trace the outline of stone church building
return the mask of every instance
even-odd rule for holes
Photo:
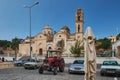
[[[53,30],[52,30],[49,25],[46,25],[42,31],[43,32],[41,32],[36,35],[32,37],[31,38],[31,50],[32,56],[37,56],[41,55],[39,56],[43,55],[43,56],[45,55],[47,50],[51,49],[54,50],[58,50],[58,49],[63,51],[63,55],[66,56],[70,56],[71,54],[72,53],[68,50],[72,47],[71,46],[75,44],[76,40],[82,40],[83,38],[84,21],[83,11],[82,9],[77,9],[75,17],[76,18],[75,25],[75,31],[77,31],[73,34],[70,33],[70,30],[68,26],[63,26],[58,32],[54,33],[53,34]],[[29,55],[30,53],[30,37],[28,37],[22,41],[20,45],[19,43],[19,53],[22,55]]]

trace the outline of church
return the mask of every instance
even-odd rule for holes
[[[24,55],[29,55],[30,53],[30,41],[31,43],[31,55],[34,56],[43,56],[47,53],[45,52],[50,49],[55,50],[62,50],[63,52],[63,56],[70,56],[72,55],[69,49],[71,48],[71,46],[75,44],[76,40],[82,40],[83,38],[84,21],[84,19],[83,10],[79,8],[78,8],[75,14],[75,33],[73,34],[70,33],[70,30],[68,26],[65,26],[61,27],[61,28],[58,32],[54,33],[53,34],[53,30],[52,30],[49,25],[46,25],[41,32],[34,36],[30,38],[31,37],[25,37],[27,38],[23,40],[19,45],[19,54]]]

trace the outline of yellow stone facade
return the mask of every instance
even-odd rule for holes
[[[65,26],[62,27],[58,32],[54,33],[53,34],[53,30],[52,30],[49,25],[46,25],[44,29],[43,28],[42,32],[39,33],[35,36],[31,38],[31,42],[32,52],[31,50],[32,56],[38,56],[45,55],[47,50],[50,49],[57,50],[59,49],[63,51],[63,55],[66,56],[70,56],[71,54],[69,50],[72,44],[73,46],[76,40],[82,40],[83,38],[83,34],[84,22],[84,18],[82,9],[77,9],[75,17],[76,18],[75,25],[76,25],[75,28],[76,32],[73,34],[70,33],[70,31],[69,27]],[[30,38],[28,37],[22,41],[20,45],[19,43],[19,53],[22,55],[27,55],[25,54],[29,55],[30,51]]]

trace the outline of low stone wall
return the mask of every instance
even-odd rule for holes
[[[96,63],[98,64],[102,64],[104,62],[102,61],[109,60],[115,60],[119,63],[117,64],[120,64],[120,59],[115,57],[96,57]],[[84,60],[84,57],[76,57],[78,58],[72,57],[64,57],[65,63],[69,63],[67,64],[72,63],[73,63],[73,61],[77,59],[79,60],[81,60],[79,59]]]
[[[1,62],[0,65],[0,69],[13,68],[15,66],[11,63],[7,63]]]

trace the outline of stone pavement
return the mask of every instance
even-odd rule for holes
[[[84,75],[82,74],[69,74],[66,67],[65,72],[61,73],[60,71],[57,75],[53,75],[53,73],[49,72],[44,72],[43,74],[39,74],[38,71],[38,69],[34,70],[26,70],[22,67],[14,67],[16,68],[6,69],[1,69],[0,72],[0,80],[84,80]],[[108,76],[100,76],[100,72],[98,71],[97,70],[96,76],[96,80],[116,80],[114,79],[119,80],[120,80],[120,77]]]

